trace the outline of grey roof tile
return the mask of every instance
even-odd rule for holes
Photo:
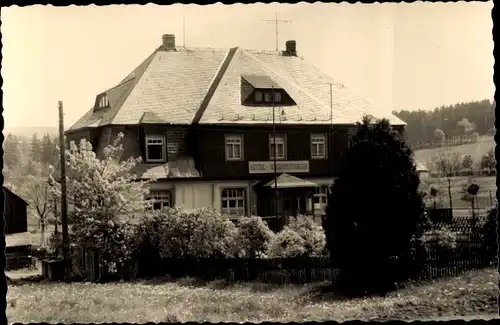
[[[106,91],[111,107],[95,111],[90,110],[70,128],[70,131],[88,127],[112,124],[166,123],[184,125],[195,123],[206,124],[266,124],[272,122],[272,107],[252,107],[241,105],[241,88],[242,77],[257,88],[278,86],[285,90],[297,105],[275,108],[275,121],[282,124],[352,124],[361,120],[364,115],[372,115],[377,118],[387,118],[392,124],[399,125],[406,124],[388,110],[378,108],[354,92],[345,87],[300,57],[284,56],[279,52],[236,49],[186,48],[179,48],[175,51],[164,51],[160,46],[117,86]],[[330,96],[330,83],[332,87],[332,96]],[[222,75],[220,80],[216,77]]]
[[[255,88],[267,89],[276,88],[278,89],[282,87],[281,86],[273,81],[269,76],[265,75],[242,75],[241,77],[244,79],[251,85]]]

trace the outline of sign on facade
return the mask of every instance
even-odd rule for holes
[[[276,173],[309,173],[309,161],[276,161]],[[274,173],[274,161],[249,161],[249,173],[253,174]]]

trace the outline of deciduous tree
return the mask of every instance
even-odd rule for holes
[[[72,212],[69,219],[71,226],[71,241],[81,245],[89,245],[103,256],[105,262],[117,264],[119,270],[135,251],[138,243],[137,225],[141,222],[141,218],[150,205],[145,196],[150,192],[147,185],[148,181],[138,180],[132,169],[140,160],[140,158],[133,158],[123,159],[123,146],[119,143],[124,136],[121,132],[112,143],[104,149],[104,157],[101,161],[95,155],[89,142],[82,140],[79,146],[74,146],[66,152],[67,176],[67,189],[68,201],[72,206]],[[60,188],[51,174],[52,184],[56,184],[54,191],[60,196]]]
[[[29,204],[29,207],[34,210],[38,219],[38,224],[40,229],[41,243],[43,246],[45,242],[45,231],[47,223],[47,218],[51,209],[50,205],[51,201],[51,193],[47,175],[43,176],[39,168],[36,175],[27,175],[23,184],[21,191],[22,194]]]
[[[490,171],[496,168],[496,160],[494,150],[494,148],[491,148],[487,153],[482,156],[481,160],[480,165],[482,169],[489,169]]]
[[[452,197],[452,179],[462,167],[463,161],[461,153],[450,151],[452,150],[446,150],[438,153],[433,156],[433,160],[437,170],[441,177],[445,177],[447,181],[448,187],[447,185],[449,200],[450,208],[453,208]]]

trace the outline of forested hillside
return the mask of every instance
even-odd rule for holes
[[[441,141],[455,137],[472,136],[476,133],[479,135],[489,135],[493,133],[495,117],[495,103],[488,100],[471,102],[454,104],[456,105],[438,107],[433,110],[427,110],[409,111],[403,110],[399,112],[392,112],[397,116],[407,123],[406,132],[408,139],[413,146],[419,146],[423,143],[430,142]]]
[[[46,134],[40,137],[36,133],[30,137],[15,135],[10,133],[5,136],[3,145],[4,153],[4,164],[3,168],[4,184],[29,203],[28,212],[28,221],[31,226],[34,222],[45,223],[49,217],[49,203],[51,205],[48,184],[48,180],[49,166],[53,165],[57,162],[58,156],[57,146],[59,138]]]

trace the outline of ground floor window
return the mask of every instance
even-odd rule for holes
[[[226,215],[235,216],[242,216],[246,215],[246,188],[227,188],[222,190],[221,195],[221,213]]]
[[[163,209],[172,207],[172,195],[170,190],[152,190],[149,195],[148,197],[152,202],[152,206],[153,210],[163,210]]]
[[[321,186],[315,188],[314,201],[314,209],[315,213],[325,213],[327,204],[329,191],[329,187],[325,185],[321,185]]]

